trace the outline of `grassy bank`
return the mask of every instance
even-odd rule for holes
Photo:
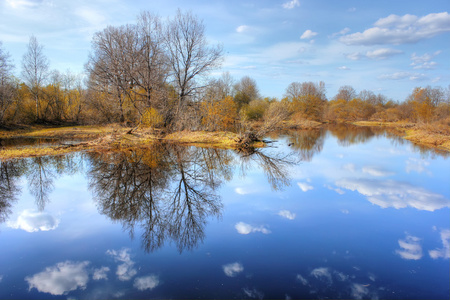
[[[189,131],[176,132],[162,137],[160,133],[147,129],[140,129],[136,130],[131,134],[126,133],[132,128],[123,127],[119,125],[109,125],[105,126],[82,126],[53,128],[45,127],[32,127],[24,129],[12,130],[0,130],[0,138],[33,138],[37,139],[44,138],[52,138],[63,139],[55,144],[32,146],[24,146],[16,147],[12,146],[0,148],[0,159],[4,160],[13,158],[42,156],[51,155],[61,155],[72,152],[81,151],[113,151],[118,149],[137,148],[144,148],[157,141],[163,141],[203,147],[210,147],[232,149],[238,147],[238,134],[229,132],[215,132],[197,131],[193,132]],[[254,143],[253,147],[262,147],[264,143]]]
[[[352,124],[359,126],[381,126],[385,127],[394,128],[403,138],[415,143],[418,144],[436,148],[443,150],[450,151],[450,133],[449,135],[450,128],[445,124],[425,124],[421,125],[412,123],[398,122],[380,122],[363,121],[359,122],[355,122]]]

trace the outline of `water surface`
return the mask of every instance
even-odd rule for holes
[[[105,154],[79,153],[57,157],[44,157],[2,162],[0,169],[0,298],[33,298],[94,299],[117,298],[294,298],[449,299],[450,189],[450,165],[448,154],[417,147],[384,131],[366,128],[331,127],[323,130],[289,132],[272,138],[276,140],[270,148],[242,153],[226,150],[194,148],[160,144],[148,149]]]

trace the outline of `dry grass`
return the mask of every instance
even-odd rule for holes
[[[233,148],[238,145],[237,140],[239,136],[238,134],[229,132],[218,132],[196,131],[183,131],[181,132],[176,132],[168,135],[164,138],[165,140],[180,143],[205,147],[205,146],[223,148]]]
[[[399,134],[405,139],[409,140],[415,143],[448,151],[450,151],[450,120],[446,119],[430,124],[417,124],[401,122],[355,122],[354,125],[363,126],[380,126],[398,129]]]

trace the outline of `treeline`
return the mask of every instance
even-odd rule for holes
[[[359,121],[363,120],[396,122],[400,121],[429,124],[436,121],[450,126],[450,88],[432,87],[418,87],[402,102],[392,100],[382,95],[365,90],[358,93],[350,86],[343,86],[332,99],[327,99],[325,84],[321,82],[291,82],[281,99],[262,97],[254,80],[246,76],[237,81],[226,72],[219,78],[210,77],[211,73],[220,67],[223,53],[221,45],[209,45],[206,40],[204,24],[194,14],[178,11],[175,17],[163,22],[159,17],[148,12],[141,13],[134,24],[110,26],[94,34],[91,53],[85,66],[86,76],[49,70],[49,61],[37,39],[32,35],[22,62],[21,80],[12,76],[14,67],[9,55],[3,49],[0,41],[0,126],[43,123],[58,124],[94,124],[118,122],[130,125],[150,126],[170,131],[187,129],[220,130],[235,130],[244,129],[254,122],[262,123],[266,130],[279,125],[294,127],[308,121],[328,122]]]

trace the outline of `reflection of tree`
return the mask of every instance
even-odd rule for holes
[[[20,192],[20,189],[17,185],[18,177],[19,179],[21,173],[20,169],[20,163],[16,161],[7,161],[3,162],[0,162],[0,223],[5,222],[11,212],[11,207],[13,202],[17,201],[17,197]]]
[[[287,167],[296,164],[296,160],[294,160],[290,154],[285,155],[285,154],[277,152],[278,153],[266,153],[263,151],[256,149],[252,149],[252,151],[245,153],[241,152],[240,163],[241,174],[245,177],[246,171],[252,167],[253,163],[262,168],[268,180],[271,185],[272,189],[278,190],[285,186],[288,186],[290,182],[289,173]]]
[[[150,149],[108,154],[92,154],[92,168],[89,174],[91,188],[99,205],[99,210],[114,220],[121,221],[124,227],[132,236],[136,225],[142,226],[144,230],[142,238],[144,248],[148,251],[156,250],[163,245],[165,240],[170,237],[176,244],[180,252],[184,249],[193,249],[204,237],[204,229],[208,216],[219,216],[223,207],[218,196],[214,190],[221,185],[220,177],[216,175],[229,173],[227,162],[231,161],[229,154],[223,150],[209,149],[184,148],[178,146],[156,145]]]
[[[322,151],[325,139],[325,131],[320,129],[316,130],[298,130],[289,132],[288,141],[294,150],[300,155],[300,159],[306,161],[311,161],[314,155]]]
[[[338,143],[342,146],[346,147],[355,144],[365,143],[377,135],[382,134],[383,130],[378,130],[372,127],[359,126],[355,126],[346,124],[339,124],[337,125],[329,126],[328,129],[330,133],[338,139]]]
[[[27,162],[26,174],[31,194],[34,196],[39,210],[43,210],[47,202],[49,202],[49,194],[53,189],[53,181],[56,175],[54,171],[51,167],[51,157],[37,157],[30,159],[28,163]]]

